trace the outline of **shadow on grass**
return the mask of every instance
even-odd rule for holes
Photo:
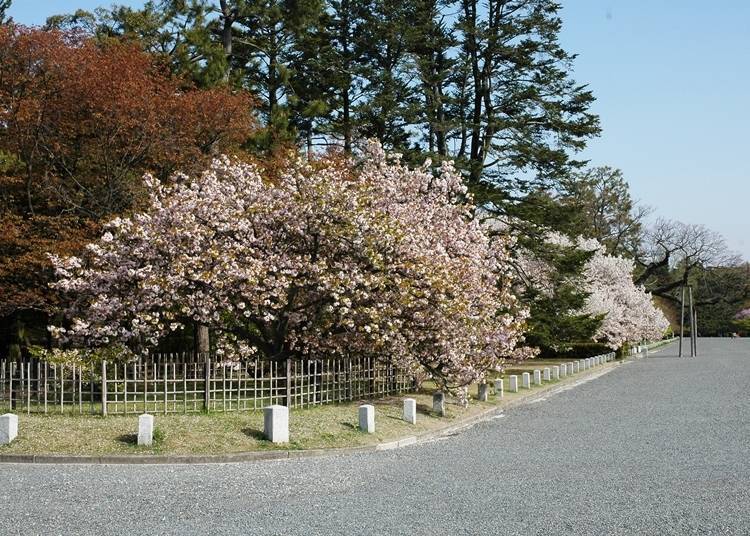
[[[345,428],[352,430],[358,431],[359,430],[358,426],[355,425],[349,422],[342,422],[338,423]]]
[[[118,442],[131,446],[137,446],[137,434],[123,434],[116,438]]]
[[[251,438],[261,441],[266,440],[265,436],[262,430],[251,428],[243,428],[242,433]]]

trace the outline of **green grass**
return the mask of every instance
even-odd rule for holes
[[[477,402],[477,385],[470,389],[471,402],[466,409],[450,399],[446,405],[447,416],[440,418],[431,411],[432,389],[426,384],[420,392],[374,400],[364,400],[341,404],[335,404],[290,410],[290,444],[274,445],[263,438],[263,411],[227,413],[155,414],[155,441],[151,447],[140,447],[136,445],[137,415],[103,417],[95,415],[49,414],[19,414],[19,436],[11,445],[0,446],[0,454],[55,454],[78,455],[157,454],[185,455],[217,454],[272,450],[323,449],[372,445],[437,430],[496,407],[542,391],[586,374],[580,374],[527,389],[520,388],[518,393],[509,393],[506,372],[504,399],[497,399],[491,391],[489,402]],[[376,411],[376,434],[367,434],[358,430],[357,407],[362,403],[374,404]],[[402,404],[405,397],[416,398],[418,411],[417,425],[411,425],[402,420]],[[542,362],[523,362],[523,371],[544,368]]]

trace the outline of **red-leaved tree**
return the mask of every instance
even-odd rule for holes
[[[99,222],[138,207],[146,197],[141,175],[146,171],[164,179],[175,170],[201,170],[216,153],[235,154],[254,128],[251,96],[221,88],[201,91],[172,76],[161,63],[135,46],[114,40],[102,43],[75,34],[7,25],[0,27],[0,224],[0,316],[6,337],[18,339],[19,316],[34,310],[45,315],[54,309],[57,298],[47,286],[51,272],[46,253],[72,254],[97,232]]]

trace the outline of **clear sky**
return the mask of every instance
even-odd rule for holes
[[[750,25],[750,0],[724,0],[709,3],[695,0],[560,0],[564,7],[562,43],[568,51],[580,54],[575,65],[576,80],[589,84],[597,99],[593,110],[602,116],[603,136],[591,142],[584,155],[594,165],[607,165],[622,168],[636,198],[653,207],[656,215],[692,223],[702,223],[726,236],[729,246],[750,260],[750,146],[746,129],[750,123]],[[14,0],[9,14],[19,23],[41,24],[48,15],[110,4],[99,0]],[[138,5],[143,2],[125,0],[119,3]]]

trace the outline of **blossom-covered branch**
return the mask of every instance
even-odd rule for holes
[[[200,177],[178,176],[170,187],[147,176],[151,204],[145,212],[111,222],[102,237],[80,257],[52,258],[60,279],[56,286],[71,297],[71,329],[56,328],[57,335],[94,345],[122,343],[134,348],[155,344],[170,331],[183,329],[189,321],[208,325],[216,336],[218,349],[240,359],[258,354],[271,359],[371,355],[416,373],[425,373],[450,390],[478,381],[516,351],[527,313],[513,294],[506,239],[489,237],[477,219],[459,174],[447,162],[434,174],[427,165],[412,170],[374,144],[359,164],[331,159],[309,163],[294,158],[280,170],[265,171],[261,166],[220,158]]]

